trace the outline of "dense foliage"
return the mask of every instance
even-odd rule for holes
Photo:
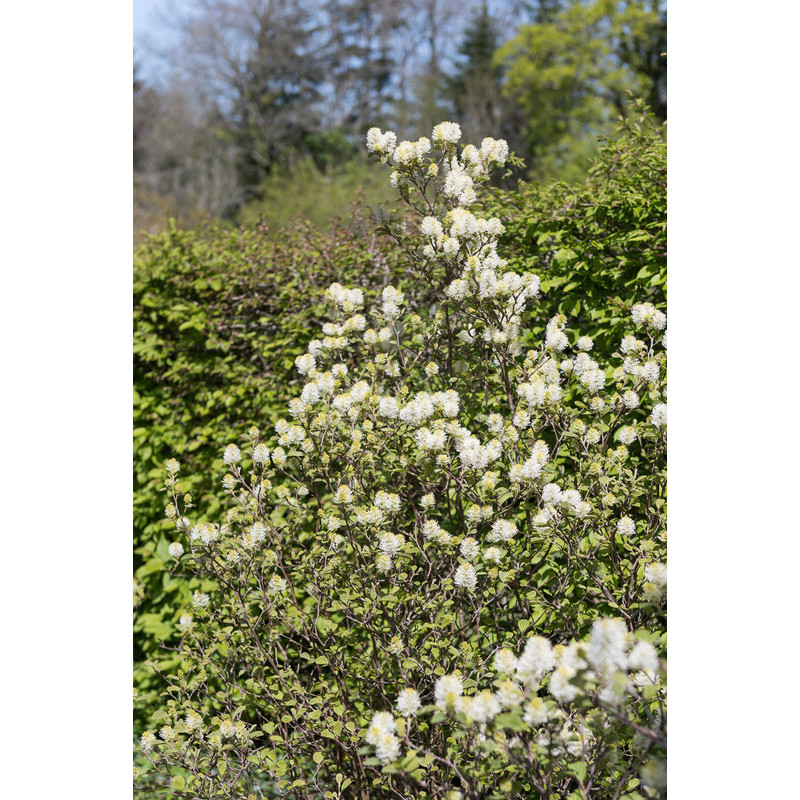
[[[140,740],[148,768],[136,775],[141,787],[170,786],[175,797],[659,797],[665,790],[665,373],[663,145],[657,133],[638,127],[606,147],[591,180],[580,190],[526,188],[486,203],[502,206],[505,221],[480,213],[478,202],[488,175],[509,157],[505,142],[492,139],[459,148],[459,126],[442,122],[429,139],[398,143],[393,133],[370,130],[367,147],[393,169],[392,182],[412,216],[381,214],[382,229],[405,273],[403,282],[369,264],[348,289],[343,272],[327,288],[325,321],[310,316],[271,351],[269,378],[301,376],[272,436],[253,426],[245,435],[241,408],[220,413],[224,496],[198,501],[188,460],[177,450],[165,473],[172,534],[151,547],[167,567],[165,585],[181,574],[200,583],[179,615],[180,665],[163,665],[164,702]],[[233,409],[258,381],[239,391],[239,366],[230,366],[218,401]],[[215,302],[232,303],[238,271],[219,275]],[[165,318],[187,331],[187,308]],[[198,337],[217,342],[200,321]],[[265,406],[255,418],[272,424]]]
[[[595,339],[595,351],[611,354],[624,329],[619,311],[624,305],[624,298],[634,296],[660,306],[666,301],[666,143],[663,131],[650,116],[649,109],[637,100],[632,103],[635,113],[621,121],[614,137],[602,139],[597,158],[584,185],[570,185],[562,182],[521,184],[517,192],[495,192],[486,204],[486,211],[501,218],[506,228],[500,243],[506,257],[517,268],[535,268],[540,276],[548,314],[563,313]]]

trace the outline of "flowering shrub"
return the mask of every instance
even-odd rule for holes
[[[328,288],[329,319],[294,364],[303,384],[271,437],[252,427],[246,442],[229,443],[222,454],[228,511],[213,520],[198,514],[183,487],[179,462],[167,463],[168,517],[175,522],[174,571],[189,570],[206,579],[182,617],[181,669],[168,676],[165,707],[139,741],[150,768],[139,771],[141,785],[169,779],[176,797],[582,797],[660,797],[665,791],[665,460],[666,454],[665,313],[648,299],[632,297],[619,305],[615,327],[625,330],[608,355],[595,354],[595,339],[559,313],[542,321],[537,311],[540,276],[511,268],[498,249],[503,223],[479,214],[482,186],[509,156],[503,140],[459,147],[459,125],[445,122],[414,143],[373,128],[366,137],[369,150],[392,168],[391,182],[417,219],[384,218],[382,228],[404,255],[410,277],[403,291],[389,284],[379,296],[335,282]],[[432,300],[417,314],[407,303],[414,291]]]

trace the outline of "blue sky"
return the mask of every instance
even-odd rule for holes
[[[172,4],[172,0],[133,0],[133,32],[135,40],[144,33],[157,34],[160,27],[158,24],[156,15]]]
[[[140,76],[151,82],[158,82],[160,73],[163,66],[152,51],[170,44],[172,33],[160,17],[168,15],[170,11],[190,7],[193,0],[133,0],[132,5],[133,12],[132,16],[133,28],[132,45],[140,71]]]
[[[170,33],[167,27],[162,21],[161,16],[168,16],[171,11],[184,9],[192,7],[192,0],[133,0],[133,42],[136,47],[146,37],[153,40],[154,44],[162,44],[169,41]]]

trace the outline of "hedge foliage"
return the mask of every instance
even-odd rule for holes
[[[178,659],[162,646],[174,647],[178,612],[188,604],[198,581],[173,579],[165,570],[171,523],[165,518],[163,466],[170,457],[179,457],[192,473],[186,483],[198,502],[211,510],[220,509],[216,496],[220,470],[219,441],[236,438],[253,423],[270,424],[286,405],[297,380],[292,363],[320,318],[322,291],[335,280],[357,279],[378,287],[398,278],[398,260],[385,241],[375,236],[364,209],[356,205],[349,218],[322,232],[304,223],[274,234],[258,222],[237,230],[212,226],[187,232],[172,225],[137,248],[134,263],[134,596],[135,676],[145,709],[158,690],[143,662],[154,657],[170,668]]]

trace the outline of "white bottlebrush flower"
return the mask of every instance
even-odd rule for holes
[[[635,324],[639,326],[648,326],[657,330],[662,330],[666,325],[666,317],[663,312],[656,310],[654,306],[650,303],[640,303],[634,305],[631,310],[631,316]]]
[[[551,675],[549,683],[549,691],[553,698],[563,704],[568,703],[575,699],[580,693],[580,688],[572,683],[572,680],[577,674],[575,670],[565,666],[559,666]]]
[[[659,605],[665,595],[662,588],[655,584],[647,581],[642,588],[643,595],[646,601],[654,605]]]
[[[633,647],[627,657],[627,668],[629,671],[636,670],[645,670],[655,673],[658,669],[659,662],[657,652],[654,646],[649,642],[643,641],[639,641]]]
[[[514,680],[506,680],[499,686],[495,696],[501,707],[506,708],[514,707],[520,705],[524,699],[524,695],[519,685]]]
[[[166,725],[162,726],[159,732],[161,739],[167,742],[171,742],[176,739],[177,734],[175,730],[170,726]]]
[[[587,388],[589,392],[595,394],[602,390],[605,384],[605,374],[603,370],[599,369],[592,369],[594,370],[589,370],[581,375],[581,383]]]
[[[400,743],[397,737],[393,734],[386,734],[380,738],[376,745],[376,756],[385,764],[391,763],[399,758],[401,751]]]
[[[394,733],[395,727],[395,721],[393,715],[388,712],[376,712],[373,717],[367,730],[365,737],[368,744],[376,745],[382,736]]]
[[[473,184],[473,180],[463,167],[455,158],[452,161],[446,177],[443,189],[444,193],[447,197],[457,198],[461,205],[469,205],[468,200],[472,199],[472,195],[474,195]]]
[[[398,711],[402,716],[406,717],[414,715],[421,706],[421,702],[419,694],[413,689],[407,688],[400,692],[396,705]]]
[[[210,596],[198,590],[194,592],[192,600],[192,605],[196,608],[204,608],[208,606],[210,601]]]
[[[266,537],[267,530],[264,524],[260,522],[256,522],[251,527],[249,533],[252,538],[256,543],[260,543],[264,541]]]
[[[374,505],[360,511],[356,515],[356,524],[366,527],[369,526],[381,526],[385,520],[385,515],[383,510]]]
[[[492,526],[488,539],[491,542],[495,542],[508,541],[513,538],[517,531],[516,525],[509,520],[497,520]]]
[[[493,546],[486,549],[484,553],[484,558],[485,560],[494,562],[498,564],[502,558],[503,551],[500,547]]]
[[[380,538],[379,543],[379,547],[382,552],[391,557],[395,556],[400,550],[405,542],[405,537],[401,534],[396,534],[389,532],[383,534]]]
[[[378,490],[374,499],[374,505],[388,513],[396,513],[400,511],[401,505],[400,497],[396,494],[392,493],[388,493],[382,490]]]
[[[397,141],[396,134],[391,131],[382,132],[379,128],[373,127],[367,131],[366,137],[367,149],[380,155],[391,156],[394,151]]]
[[[267,588],[268,594],[280,594],[286,591],[287,587],[287,581],[275,573],[270,579]]]
[[[437,680],[434,689],[434,698],[436,706],[442,710],[453,709],[463,693],[463,685],[461,677],[455,674],[449,674],[441,677]]]
[[[542,501],[548,504],[556,504],[561,503],[564,499],[560,488],[557,484],[549,483],[544,486],[542,490]]]
[[[628,537],[635,535],[636,530],[635,522],[628,516],[624,516],[618,521],[616,529],[619,536]]]
[[[268,461],[270,454],[268,447],[264,443],[260,443],[253,449],[253,459],[255,463],[265,463]]]
[[[596,445],[600,440],[602,435],[599,429],[593,427],[588,429],[584,436],[584,440],[587,445]]]
[[[658,380],[660,376],[660,365],[655,361],[651,360],[644,363],[639,370],[639,376],[651,385],[655,384]]]
[[[189,711],[184,720],[185,726],[191,730],[197,730],[201,728],[203,724],[203,719],[201,715],[194,711]]]
[[[430,216],[425,216],[422,221],[420,228],[422,234],[429,237],[436,239],[443,235],[443,227],[440,221],[434,217]]]
[[[625,653],[628,641],[628,632],[623,621],[616,618],[603,618],[595,622],[592,627],[590,640],[587,650],[587,656],[590,664],[601,673],[607,674],[616,670],[624,670],[626,666],[626,657]]]
[[[241,453],[239,448],[234,444],[229,444],[226,448],[223,454],[223,459],[226,464],[233,464],[241,460]]]
[[[311,354],[306,352],[306,354],[299,356],[295,359],[295,366],[302,375],[305,375],[316,368],[316,358]]]
[[[398,144],[393,153],[393,161],[399,166],[408,166],[417,160],[417,148],[416,143],[407,140],[403,140]]]
[[[460,127],[457,123],[449,122],[441,122],[434,127],[432,133],[432,139],[434,143],[455,144],[461,139],[461,131]]]
[[[287,459],[285,451],[282,447],[277,447],[272,453],[272,460],[275,465],[279,467],[285,465]]]
[[[232,738],[235,736],[236,730],[234,723],[230,720],[224,720],[220,725],[219,732],[220,738]]]
[[[179,627],[183,628],[183,629],[187,630],[192,627],[193,623],[193,617],[190,615],[182,615],[179,619]]]
[[[468,716],[476,723],[485,723],[490,721],[499,714],[502,708],[500,703],[492,691],[488,690],[483,690],[471,698],[467,712]]]
[[[577,349],[588,352],[593,348],[594,342],[592,338],[588,336],[582,336],[577,340],[576,345]]]
[[[494,667],[496,671],[508,675],[513,675],[517,668],[517,659],[513,652],[510,648],[501,648],[496,652],[494,660]]]
[[[636,392],[632,390],[628,390],[623,394],[622,398],[624,406],[629,409],[635,409],[639,404],[639,398]]]
[[[597,397],[592,397],[589,403],[590,410],[594,413],[598,415],[603,413],[605,409],[606,404],[603,398]],[[604,381],[604,375],[603,378]]]
[[[354,499],[353,493],[349,486],[343,485],[338,487],[333,497],[333,502],[340,505],[348,505],[353,503]]]
[[[393,397],[389,396],[385,396],[380,399],[379,404],[379,410],[378,408],[379,415],[385,418],[397,418],[399,411],[398,401]]]
[[[506,140],[502,139],[496,140],[490,137],[487,137],[482,140],[481,149],[481,157],[488,165],[495,166],[503,166],[508,158],[509,150]]]
[[[527,639],[525,647],[517,661],[516,676],[522,680],[538,681],[556,665],[556,658],[551,644],[546,638],[539,636],[534,636]]]
[[[634,427],[630,426],[625,426],[618,431],[618,440],[624,445],[630,445],[636,438],[636,431]]]
[[[652,562],[645,567],[644,572],[645,581],[646,580],[659,587],[663,587],[667,585],[667,566],[660,562]]]
[[[471,563],[464,563],[459,566],[454,575],[454,581],[455,585],[462,588],[471,589],[475,587],[477,582],[477,577],[474,568]]]
[[[438,392],[433,396],[435,404],[441,408],[444,417],[453,418],[458,416],[460,399],[458,393],[454,390],[449,390],[444,392]]]
[[[438,522],[434,520],[428,520],[422,524],[422,532],[425,539],[430,539],[434,540],[438,539],[442,531],[442,530]]]
[[[575,514],[579,518],[583,518],[587,516],[591,512],[592,508],[591,504],[585,501],[582,501],[575,504],[574,509]]]
[[[477,541],[471,537],[467,537],[461,542],[460,549],[461,555],[465,558],[471,561],[479,554],[479,546]]]
[[[386,553],[380,553],[376,559],[376,567],[379,572],[386,573],[392,569],[393,563],[391,556]]]
[[[415,434],[415,438],[419,447],[424,450],[433,451],[439,451],[444,449],[446,444],[446,433],[442,430],[431,430],[428,428],[421,428]]]
[[[146,731],[141,735],[140,740],[142,748],[145,752],[149,752],[153,747],[157,741],[157,737],[150,731]]]
[[[667,425],[667,405],[663,403],[659,403],[653,407],[650,418],[651,424],[659,428]]]
[[[305,385],[302,391],[300,399],[304,405],[309,406],[319,401],[320,397],[320,390],[318,385],[316,382],[312,382]]]
[[[559,328],[548,328],[545,342],[546,346],[552,348],[557,351],[563,351],[568,345],[568,339],[565,333]]]
[[[548,721],[549,716],[547,708],[542,698],[538,697],[532,697],[525,706],[525,712],[522,720],[529,725],[538,726],[543,724]]]
[[[181,557],[184,553],[184,549],[183,545],[179,542],[174,542],[169,545],[168,551],[170,556],[177,559]]]

